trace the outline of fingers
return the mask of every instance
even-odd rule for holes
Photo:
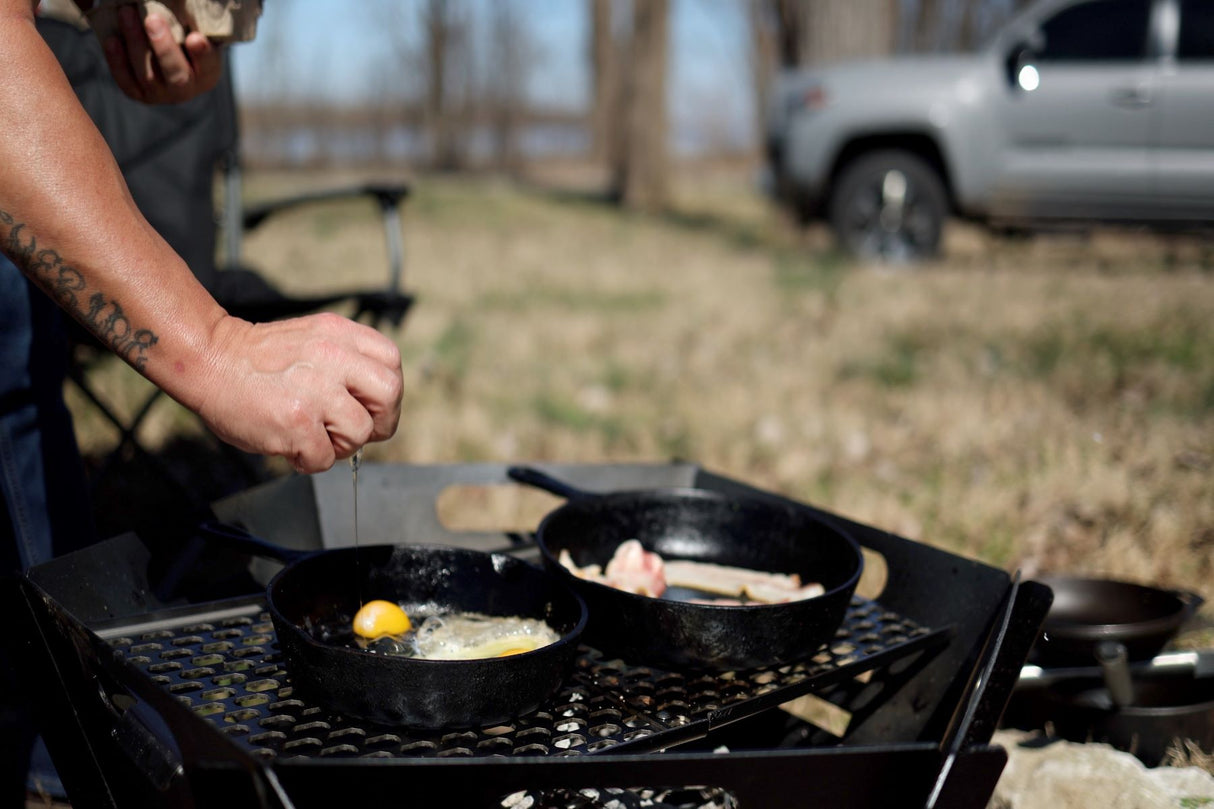
[[[367,357],[364,362],[350,365],[344,380],[348,392],[368,416],[369,422],[368,433],[365,440],[376,441],[385,440],[395,433],[398,425],[403,384],[398,360],[395,366],[380,363]]]
[[[372,327],[333,313],[320,313],[300,320],[314,322],[313,326],[324,331],[335,339],[349,342],[358,353],[389,368],[399,369],[401,361],[399,349],[394,342]]]
[[[160,74],[169,85],[180,87],[189,83],[193,77],[193,69],[185,50],[177,43],[166,21],[158,14],[148,14],[144,24],[148,42],[155,59],[154,64],[158,65]],[[154,63],[149,58],[148,63]]]
[[[194,69],[194,80],[198,87],[198,92],[206,92],[215,87],[220,79],[222,71],[222,50],[207,37],[197,32],[191,32],[186,37],[184,45]]]
[[[108,38],[105,43],[106,60],[118,86],[129,97],[148,103],[173,103],[187,100],[213,88],[217,83],[222,71],[221,50],[200,33],[192,32],[179,44],[168,21],[152,12],[142,22],[134,6],[124,5],[119,10],[119,34]]]
[[[320,471],[331,466],[334,459],[348,458],[368,442],[385,440],[395,434],[399,421],[403,384],[399,349],[392,341],[374,329],[334,315],[319,315],[317,319],[320,330],[337,330],[337,337],[330,336],[340,347],[335,358],[336,381],[344,387],[344,395],[326,397],[324,424],[331,446],[332,455]],[[318,453],[316,461],[323,464],[326,458]]]
[[[310,441],[301,442],[294,453],[288,457],[294,470],[302,474],[312,474],[325,471],[332,467],[336,459],[336,455],[333,446],[326,433],[321,432],[314,435]]]
[[[317,419],[309,419],[295,433],[293,450],[288,456],[295,470],[304,474],[322,472],[332,467],[336,460],[350,457],[368,442],[372,429],[372,419],[364,407],[349,395],[327,402],[327,410]]]
[[[396,344],[379,332],[367,326],[340,317],[335,325],[346,330],[355,352],[351,362],[342,364],[345,370],[344,381],[347,392],[370,414],[371,428],[366,440],[377,441],[385,440],[395,433],[399,422],[401,400],[403,389],[400,352]]]
[[[326,414],[325,429],[331,446],[331,450],[336,459],[342,459],[350,457],[372,439],[373,431],[373,420],[371,415],[361,403],[352,397],[348,396],[332,405],[332,409]]]
[[[290,459],[295,469],[302,473],[313,473],[327,470],[339,459],[349,458],[370,441],[378,440],[376,420],[366,405],[354,396],[348,393],[324,397],[323,410],[316,415],[307,414],[298,420],[295,435],[295,447]]]
[[[398,425],[403,387],[400,352],[395,343],[373,328],[332,313],[323,313],[298,320],[299,327],[310,330],[321,339],[324,347],[318,349],[339,373],[338,379],[350,395],[361,404],[372,420],[372,429],[368,437],[372,441],[384,440],[394,434]]]
[[[116,82],[126,95],[137,100],[145,101],[145,88],[155,80],[152,64],[149,57],[149,49],[136,11],[132,6],[124,5],[119,10],[119,27],[122,34],[109,37],[105,42],[105,52],[107,63]]]

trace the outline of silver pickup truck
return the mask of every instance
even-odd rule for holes
[[[1166,226],[1200,226],[1214,220],[1214,0],[1041,0],[1008,23],[977,54],[904,57],[802,70],[780,76],[769,112],[767,142],[772,193],[806,219],[825,218],[846,250],[861,256],[911,261],[937,253],[944,222],[949,215],[1018,227],[1067,222],[1128,222]]]

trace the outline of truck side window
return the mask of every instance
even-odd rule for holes
[[[1180,32],[1176,55],[1179,60],[1196,61],[1214,61],[1214,5],[1207,0],[1181,0]]]
[[[1044,39],[1044,47],[1036,56],[1041,62],[1138,61],[1145,57],[1151,0],[1095,0],[1068,7],[1043,23],[1041,29]]]

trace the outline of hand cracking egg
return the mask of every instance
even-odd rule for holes
[[[410,619],[402,608],[393,602],[377,599],[365,603],[356,614],[353,620],[353,630],[357,636],[371,640],[386,636],[395,636],[402,635],[411,629]]]

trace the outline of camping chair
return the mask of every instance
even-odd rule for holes
[[[371,184],[324,190],[246,207],[242,204],[239,135],[229,53],[219,85],[212,92],[178,105],[146,106],[127,98],[114,83],[93,32],[68,21],[44,15],[37,20],[40,31],[60,61],[79,98],[112,149],[135,200],[151,224],[170,243],[216,300],[231,314],[256,323],[344,306],[353,307],[353,317],[370,325],[399,327],[414,299],[403,291],[403,252],[400,209],[408,193],[407,185]],[[242,262],[242,237],[281,210],[346,197],[365,197],[375,202],[384,227],[388,256],[387,276],[383,287],[346,289],[308,296],[288,295]],[[130,417],[123,417],[90,385],[90,373],[106,352],[88,332],[73,323],[73,358],[68,376],[80,391],[119,432],[119,440],[91,476],[94,490],[117,460],[134,455],[155,466],[166,483],[174,483],[173,473],[139,442],[138,431],[162,392],[154,389]],[[215,173],[222,177],[222,206],[217,217],[215,204]],[[192,487],[179,482],[180,493],[197,501],[200,495]],[[222,259],[217,261],[217,225],[224,235]],[[241,456],[232,448],[221,446],[233,459]]]

